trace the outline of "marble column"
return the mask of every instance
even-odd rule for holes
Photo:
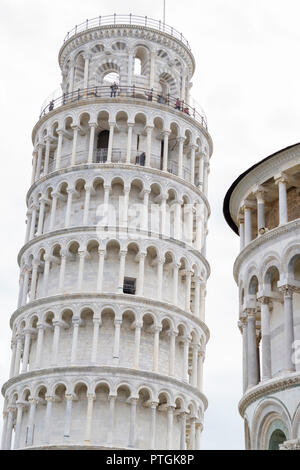
[[[43,153],[43,149],[44,145],[42,144],[38,144],[38,153],[37,166],[36,170],[35,181],[36,181],[40,179],[41,171],[42,159]]]
[[[32,263],[32,275],[30,291],[30,297],[29,301],[32,302],[36,299],[36,294],[37,280],[38,270],[40,263],[41,262],[37,259],[34,259]]]
[[[27,442],[27,446],[33,446],[34,440],[34,432],[35,416],[38,400],[31,398],[30,400],[29,398],[30,407],[29,414],[28,427]]]
[[[50,259],[51,261],[50,255],[45,255],[44,258],[44,267],[43,280],[43,284],[42,297],[47,297],[48,291],[48,285],[50,266]]]
[[[173,330],[172,329],[169,333],[170,341],[169,361],[169,375],[172,377],[176,376],[175,375],[175,363],[176,343],[176,337],[178,336],[178,332]]]
[[[105,254],[105,250],[103,249],[99,249],[99,261],[98,270],[97,287],[97,291],[100,293],[102,293],[103,289],[103,278],[104,266]]]
[[[146,165],[147,167],[151,167],[151,157],[152,139],[152,134],[153,128],[152,126],[148,126],[146,127],[147,135],[147,141],[146,160]]]
[[[190,449],[188,449],[192,451],[196,450],[196,442],[195,438],[196,430],[196,419],[195,417],[191,417],[190,420]]]
[[[109,426],[108,437],[107,442],[108,440],[108,445],[112,446],[114,441],[114,437],[115,417],[115,405],[117,397],[118,396],[112,395],[110,395],[109,398],[109,406],[110,410],[109,417]]]
[[[23,359],[22,363],[22,367],[21,372],[22,374],[27,372],[28,362],[29,358],[30,346],[32,335],[32,330],[30,329],[24,329],[25,338],[24,345]]]
[[[165,259],[166,258],[160,258],[158,259],[157,270],[157,300],[161,301],[162,299],[163,278],[163,270]]]
[[[71,421],[72,413],[72,403],[74,398],[73,395],[65,395],[66,403],[65,420],[64,433],[64,437],[65,439],[69,439],[70,437]]]
[[[78,279],[78,285],[77,283],[78,292],[81,292],[83,287],[83,278],[85,259],[87,254],[86,250],[81,250],[83,251],[79,251],[79,260]]]
[[[118,289],[118,293],[121,294],[123,293],[124,285],[125,270],[125,266],[127,251],[121,251],[120,254],[120,265],[119,272]]]
[[[258,366],[257,359],[257,352],[256,329],[256,312],[248,312],[248,337],[247,341],[248,343],[248,388],[250,388],[257,385],[259,380]]]
[[[50,444],[51,436],[50,437],[51,429],[51,425],[52,413],[53,403],[55,402],[55,398],[52,396],[46,396],[45,399],[47,403],[45,416],[44,427],[44,441],[46,445]]]
[[[134,361],[133,368],[135,369],[139,369],[139,362],[140,348],[141,334],[141,330],[143,326],[143,323],[141,322],[136,322],[135,325],[135,337],[134,356]]]
[[[163,134],[164,140],[164,144],[163,163],[163,171],[167,172],[168,170],[168,164],[169,146],[169,139],[170,131],[164,131]]]
[[[147,253],[142,252],[142,253],[139,254],[139,273],[138,284],[137,295],[142,297],[144,294],[144,280],[145,264],[145,260]]]
[[[76,163],[77,144],[78,136],[79,126],[75,125],[70,126],[73,130],[73,138],[72,149],[71,166],[74,166]]]
[[[293,298],[293,294],[294,290],[293,286],[287,285],[280,288],[280,289],[284,296],[284,369],[289,372],[295,371],[295,365],[293,362],[293,355],[294,333],[294,327]]]
[[[94,364],[96,364],[97,360],[98,346],[99,338],[99,331],[100,327],[102,324],[102,322],[100,318],[94,318],[93,322],[94,326],[93,335],[92,352],[91,357],[91,362]]]
[[[116,366],[117,365],[119,364],[120,354],[120,336],[122,321],[122,319],[116,319],[115,322],[115,336],[114,343],[113,358],[113,362]]]
[[[173,406],[169,406],[167,409],[167,448],[168,450],[172,450],[173,448],[173,430],[174,412],[174,408]]]
[[[279,196],[279,224],[282,225],[288,223],[288,214],[287,193],[287,184],[288,180],[286,176],[284,175],[280,175],[279,177],[275,178],[275,182],[278,186]]]
[[[116,123],[114,121],[113,123],[109,123],[110,127],[109,139],[108,148],[107,163],[111,163],[112,161],[113,146],[114,136],[114,132]]]
[[[189,314],[191,310],[191,304],[190,306],[191,298],[191,279],[192,275],[191,271],[186,271],[186,277],[185,288],[186,292],[185,301],[185,309]]]
[[[29,280],[29,275],[30,271],[28,265],[25,265],[24,270],[24,282],[23,289],[22,302],[22,306],[26,305],[27,301],[28,294]]]
[[[32,168],[31,185],[33,185],[34,184],[36,177],[37,158],[38,158],[36,150],[34,151],[33,152]]]
[[[178,305],[178,289],[179,273],[180,265],[175,263],[173,266],[173,301],[174,305]]]
[[[267,380],[272,377],[271,354],[271,339],[270,316],[270,299],[267,297],[263,297],[258,299],[261,305],[261,324],[262,346],[262,380]]]
[[[127,145],[126,164],[130,164],[131,162],[132,143],[133,131],[135,123],[129,123],[128,121],[128,130]]]
[[[240,328],[242,332],[243,350],[243,392],[245,393],[248,387],[248,321],[247,317],[244,317],[240,323]]]
[[[52,200],[51,209],[50,222],[49,231],[55,230],[54,229],[55,223],[56,209],[57,205],[57,201],[59,197],[59,194],[57,193],[52,193]]]
[[[183,343],[183,347],[184,351],[183,352],[183,362],[182,375],[182,379],[183,381],[188,383],[189,381],[189,352],[190,338],[186,337],[185,337],[182,339]]]
[[[149,198],[150,192],[149,190],[145,190],[144,192],[143,211],[143,220],[142,229],[147,232],[149,229],[149,211],[148,213],[149,207]]]
[[[9,450],[11,449],[12,439],[13,426],[15,411],[15,407],[11,406],[7,408],[9,409],[8,410],[7,427],[6,431],[5,450]]]
[[[69,188],[67,191],[68,195],[67,202],[66,214],[65,219],[65,228],[69,228],[70,227],[71,219],[71,214],[72,206],[73,196],[76,192],[74,188]]]
[[[240,245],[240,251],[242,251],[244,249],[245,245],[245,230],[244,221],[244,217],[240,216],[239,221],[239,227]]]
[[[16,356],[15,363],[14,376],[19,376],[21,358],[23,342],[23,336],[21,335],[17,335],[17,343]]]
[[[245,246],[247,246],[252,240],[252,212],[250,207],[245,206],[244,211],[244,217],[245,223],[244,227],[245,231]]]
[[[178,158],[178,176],[181,178],[183,178],[183,148],[185,140],[186,140],[185,137],[179,137],[178,140],[179,145]]]
[[[190,181],[193,186],[195,183],[195,157],[197,146],[195,145],[191,145],[191,153],[190,157],[191,165],[191,170]]]
[[[38,223],[37,236],[41,236],[43,234],[43,230],[44,222],[45,211],[47,200],[47,199],[43,197],[40,199],[40,203],[39,214]]]
[[[81,324],[81,319],[78,317],[73,317],[72,323],[73,325],[73,335],[72,340],[71,359],[71,365],[77,364],[76,363],[77,356],[78,342],[78,338],[79,328]]]
[[[21,429],[22,423],[23,411],[25,407],[25,403],[23,402],[18,401],[16,404],[17,408],[17,413],[15,430],[14,447],[15,450],[20,448],[20,439]]]
[[[38,206],[35,204],[33,204],[32,208],[32,212],[31,223],[29,239],[31,240],[34,238],[36,227],[36,222]]]
[[[59,130],[57,131],[58,137],[58,143],[56,157],[56,168],[54,169],[58,170],[60,169],[62,152],[62,147],[64,131],[63,130]]]
[[[258,235],[262,235],[266,227],[265,218],[265,206],[264,195],[264,191],[259,191],[256,193],[257,205],[257,221]]]
[[[130,399],[131,405],[130,419],[129,434],[129,446],[130,448],[134,448],[135,447],[136,431],[136,411],[138,399],[136,398],[132,398]]]
[[[153,402],[152,404],[151,402],[151,414],[150,433],[150,449],[152,450],[156,449],[156,415],[158,404],[157,402]]]
[[[67,251],[64,249],[62,249],[61,252],[60,272],[59,277],[59,292],[62,293],[64,289],[65,274],[67,257]]]
[[[91,445],[91,438],[92,426],[93,414],[93,410],[94,402],[96,398],[96,395],[90,394],[87,397],[88,402],[87,409],[86,425],[85,436],[85,445]]]
[[[204,349],[200,348],[198,348],[198,362],[197,381],[197,387],[200,392],[203,393],[203,366],[205,358],[205,353]]]
[[[45,328],[43,322],[42,324],[41,322],[37,324],[37,328],[38,332],[37,341],[36,353],[35,360],[35,369],[39,369],[40,367],[42,355],[43,347],[44,332]]]
[[[10,369],[9,378],[11,378],[14,376],[15,364],[17,348],[17,343],[16,338],[13,338],[11,342],[12,355],[11,358]]]
[[[186,424],[187,416],[185,412],[182,412],[181,415],[181,422],[180,441],[180,450],[186,450]]]
[[[153,372],[157,373],[159,368],[159,336],[161,331],[161,327],[155,326],[154,329],[154,341],[153,360]]]
[[[198,345],[194,344],[192,346],[192,376],[191,385],[195,388],[197,387],[197,383],[198,365]]]
[[[88,158],[88,164],[94,163],[93,162],[94,149],[95,135],[95,131],[99,124],[91,122],[93,123],[89,123],[90,131],[89,149]]]
[[[51,143],[52,139],[49,135],[45,140],[46,144],[45,156],[44,169],[44,174],[45,176],[48,174],[49,170],[49,161],[50,157]]]

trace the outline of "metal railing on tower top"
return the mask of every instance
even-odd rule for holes
[[[134,25],[148,27],[159,31],[168,34],[176,39],[181,41],[189,50],[191,49],[188,41],[184,38],[183,34],[178,31],[172,27],[164,23],[163,21],[150,18],[146,16],[141,16],[129,14],[125,15],[121,15],[113,14],[114,15],[101,16],[88,20],[80,24],[75,26],[72,30],[68,32],[63,42],[65,42],[75,35],[88,30],[99,27],[109,25]]]
[[[125,98],[144,100],[148,102],[154,102],[164,106],[170,107],[194,119],[199,123],[207,130],[207,121],[205,115],[201,114],[197,110],[175,96],[168,94],[165,96],[160,92],[150,89],[134,86],[127,87],[119,87],[115,90],[110,86],[97,86],[84,89],[79,89],[70,93],[66,93],[59,97],[50,101],[47,106],[43,107],[40,114],[40,118],[53,110],[65,105],[75,103],[84,100],[92,100],[96,98],[120,99]]]

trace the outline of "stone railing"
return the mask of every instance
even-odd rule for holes
[[[188,104],[174,96],[168,94],[164,96],[157,90],[133,86],[127,87],[119,87],[115,90],[113,90],[112,86],[99,86],[83,89],[79,89],[70,93],[66,93],[59,97],[50,101],[46,106],[41,109],[40,118],[41,118],[48,113],[62,106],[79,102],[83,100],[93,100],[96,98],[107,98],[113,100],[123,98],[128,98],[144,100],[147,102],[152,102],[172,108],[185,115],[193,118],[207,130],[207,121],[205,115],[199,112]]]
[[[68,41],[72,37],[82,32],[98,27],[118,25],[141,26],[150,28],[168,34],[174,38],[182,42],[189,50],[191,49],[188,41],[184,38],[183,34],[178,31],[172,27],[164,23],[163,21],[150,18],[146,16],[132,15],[133,14],[126,15],[122,15],[112,14],[114,15],[99,16],[92,19],[88,19],[84,22],[80,24],[75,26],[72,30],[68,32],[64,40],[64,42]]]

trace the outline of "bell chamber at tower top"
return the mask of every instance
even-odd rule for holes
[[[89,20],[71,30],[67,35],[59,53],[59,62],[62,73],[62,81],[61,90],[56,92],[42,106],[40,117],[62,106],[73,102],[98,98],[133,98],[166,106],[195,120],[207,130],[207,122],[206,117],[201,107],[190,97],[191,81],[195,68],[195,62],[188,43],[181,33],[161,22],[145,17],[130,15],[110,15]],[[115,83],[117,88],[111,89]]]

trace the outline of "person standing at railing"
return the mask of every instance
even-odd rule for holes
[[[148,99],[148,101],[151,101],[152,103],[153,97],[153,87],[149,93],[146,93],[146,95]]]
[[[176,100],[175,107],[176,110],[181,110],[181,101],[178,97]]]
[[[113,97],[115,98],[117,93],[118,87],[117,83],[115,82],[111,85],[110,89],[111,87],[111,98]]]
[[[49,112],[51,112],[54,108],[54,100],[51,100],[49,104]]]

